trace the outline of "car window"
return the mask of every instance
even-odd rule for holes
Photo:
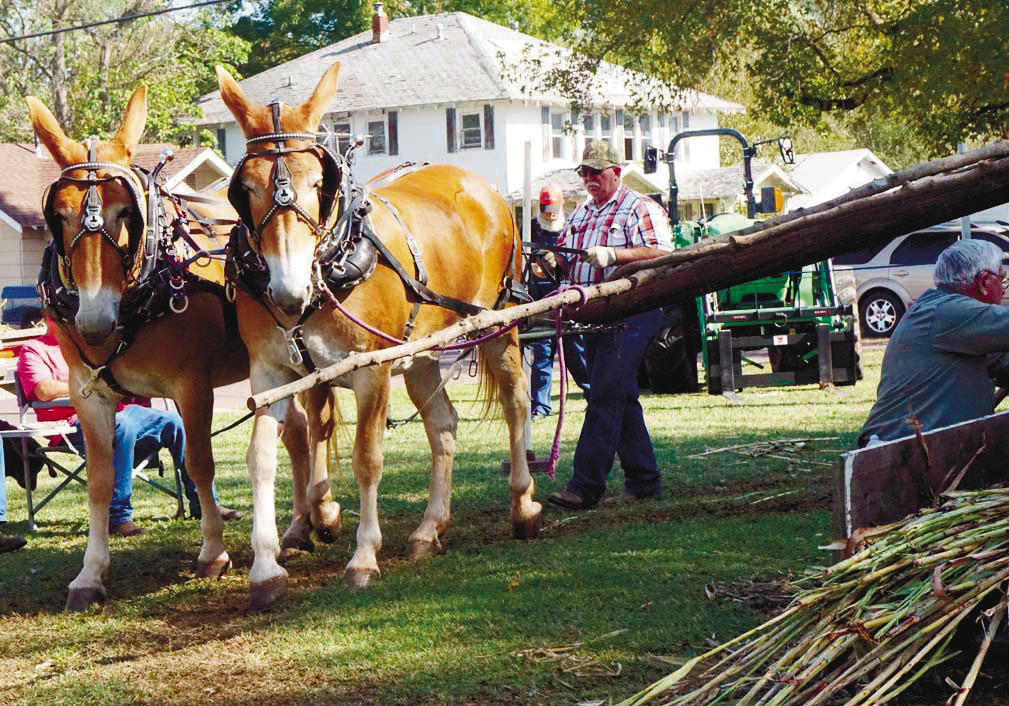
[[[875,244],[837,256],[832,259],[834,265],[843,265],[845,266],[866,264],[876,256],[889,243],[883,243],[879,244]]]
[[[1009,253],[1009,241],[1007,238],[988,232],[980,232],[974,231],[971,235],[972,239],[982,240],[993,243],[1003,251]]]
[[[934,265],[940,253],[955,242],[958,238],[958,232],[950,231],[946,232],[920,232],[909,235],[891,254],[890,264],[907,266],[920,265]]]

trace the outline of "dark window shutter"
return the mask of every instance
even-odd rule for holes
[[[493,106],[489,104],[485,104],[483,109],[484,127],[484,148],[490,150],[494,150],[494,110]]]
[[[447,150],[450,154],[456,151],[456,108],[446,108],[446,115],[447,141]]]
[[[397,111],[389,111],[387,114],[388,128],[389,150],[388,151],[389,155],[398,155],[398,115]]]

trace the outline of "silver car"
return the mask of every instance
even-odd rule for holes
[[[854,273],[862,334],[871,337],[889,336],[911,304],[928,289],[933,287],[933,273],[938,254],[961,237],[960,225],[946,224],[899,236],[887,243],[844,254],[833,259],[835,271],[850,269]],[[1009,254],[1009,229],[973,226],[971,237],[994,243]]]

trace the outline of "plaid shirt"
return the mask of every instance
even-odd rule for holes
[[[641,196],[622,185],[603,206],[597,206],[590,198],[576,209],[567,222],[558,241],[559,246],[582,249],[598,246],[607,246],[616,248],[635,247],[650,247],[666,251],[672,251],[672,236],[669,223],[660,205],[649,199]],[[569,277],[573,284],[594,284],[602,282],[616,270],[616,265],[598,270],[579,257],[569,259]]]

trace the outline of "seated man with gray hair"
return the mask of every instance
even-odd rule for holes
[[[858,446],[862,447],[877,439],[886,441],[914,434],[912,420],[917,420],[924,432],[992,414],[994,410],[993,378],[1004,385],[1009,376],[1009,308],[1001,306],[1004,291],[1009,282],[1003,262],[1004,254],[994,243],[978,240],[961,240],[939,254],[934,274],[935,288],[927,291],[912,305],[894,331],[885,352],[877,398],[858,440]]]

